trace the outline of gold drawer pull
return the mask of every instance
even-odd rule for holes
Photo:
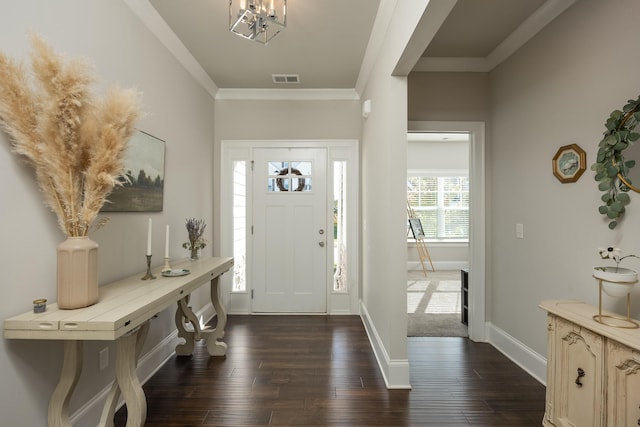
[[[583,384],[581,383],[580,379],[585,376],[585,373],[583,369],[579,368],[577,370],[578,375],[575,381],[575,382],[578,387],[582,387]]]

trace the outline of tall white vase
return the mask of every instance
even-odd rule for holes
[[[99,299],[98,278],[98,244],[85,236],[83,237],[69,237],[57,246],[57,304],[60,309],[75,309],[89,306],[95,304]]]

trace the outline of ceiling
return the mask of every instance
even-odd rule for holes
[[[444,22],[423,54],[424,57],[463,57],[474,58],[487,56],[545,2],[545,0],[480,0],[460,0],[456,4]]]
[[[287,0],[287,28],[266,45],[246,40],[228,31],[228,0],[191,0],[187,2],[171,0],[125,0],[129,5],[202,84],[225,89],[354,89],[356,84],[374,25],[384,25],[385,19],[376,19],[379,5],[390,0]],[[489,71],[509,56],[576,0],[433,0],[455,4],[413,68],[414,71]],[[299,84],[273,84],[272,74],[299,74]]]

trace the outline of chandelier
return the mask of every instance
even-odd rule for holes
[[[244,38],[266,44],[283,29],[286,28],[286,4],[287,0],[229,0],[229,30],[234,33]]]

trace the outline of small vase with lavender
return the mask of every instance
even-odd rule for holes
[[[194,218],[188,218],[186,221],[186,228],[188,232],[188,239],[189,241],[182,244],[182,247],[190,251],[190,259],[193,261],[199,259],[199,251],[205,247],[208,241],[202,237],[205,230],[206,225],[202,219],[197,220]]]

